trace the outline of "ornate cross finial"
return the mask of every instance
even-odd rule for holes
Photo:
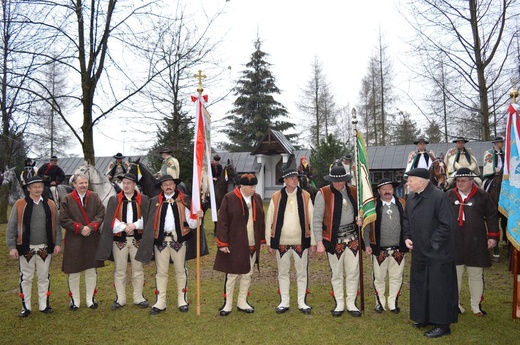
[[[202,74],[202,71],[200,70],[197,72],[199,73],[194,75],[195,78],[198,78],[198,86],[197,90],[199,94],[200,95],[201,95],[203,91],[202,84],[202,79],[207,77],[205,76],[207,75]]]
[[[516,77],[511,79],[512,86],[512,90],[510,92],[510,96],[512,99],[512,103],[516,103],[517,99],[517,98],[519,95],[519,93],[517,89],[517,84],[518,80]]]

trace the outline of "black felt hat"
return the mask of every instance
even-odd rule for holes
[[[414,176],[419,177],[425,179],[430,179],[430,174],[428,170],[423,168],[416,168],[406,172],[404,173],[409,176]]]
[[[329,175],[324,176],[324,180],[331,182],[348,182],[351,180],[352,176],[347,174],[343,166],[335,166],[330,170]]]
[[[180,179],[176,179],[174,178],[170,175],[165,175],[158,179],[158,180],[155,185],[156,188],[161,188],[162,183],[168,181],[172,181],[177,185],[178,185],[183,181]]]
[[[291,168],[287,168],[289,169],[285,169],[282,173],[282,175],[279,179],[278,182],[282,183],[283,182],[285,178],[287,178],[295,176],[299,177],[302,176],[302,175],[298,173],[295,169]]]
[[[383,178],[379,180],[377,184],[377,188],[379,188],[385,185],[390,184],[395,188],[399,186],[400,184],[400,183],[395,181],[391,181],[391,180],[387,178]]]

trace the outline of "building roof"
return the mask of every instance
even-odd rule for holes
[[[267,133],[264,136],[259,142],[257,146],[252,150],[251,155],[261,154],[265,154],[269,155],[286,153],[291,155],[295,150],[289,140],[284,136],[282,132],[273,129],[269,129]]]
[[[409,145],[383,146],[372,146],[367,147],[367,151],[369,162],[369,166],[370,170],[402,170],[406,168],[409,152],[416,150],[416,145]],[[482,165],[482,161],[485,151],[493,147],[493,143],[490,141],[475,141],[473,142],[466,143],[465,147],[470,148],[478,163]],[[432,150],[438,158],[442,154],[444,155],[450,148],[455,147],[455,143],[443,143],[433,144],[429,143],[426,147],[428,151]]]
[[[222,165],[226,165],[229,159],[231,163],[235,166],[237,173],[253,172],[255,173],[259,172],[261,168],[261,164],[256,161],[256,156],[251,155],[249,152],[218,152],[218,154],[221,158],[220,162]],[[295,160],[297,166],[301,157],[303,156],[310,157],[311,149],[299,150],[294,150],[293,148],[293,153]]]
[[[60,158],[58,163],[64,172],[66,176],[71,176],[76,170],[80,166],[85,162],[84,158],[76,157],[69,157],[67,158]],[[98,170],[105,173],[110,163],[111,162],[116,160],[111,156],[107,157],[96,157],[96,163],[95,165]],[[148,157],[145,155],[141,156],[128,156],[123,160],[128,160],[135,161],[140,157],[140,162],[146,165],[148,164]]]

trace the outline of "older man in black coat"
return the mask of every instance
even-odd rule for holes
[[[424,334],[428,337],[434,338],[450,334],[450,324],[456,322],[458,318],[458,294],[454,247],[454,240],[455,218],[451,203],[447,196],[429,182],[429,173],[427,169],[418,168],[406,172],[411,193],[407,200],[404,217],[403,227],[405,243],[412,253],[410,280],[410,318],[415,322],[413,326],[420,329],[431,324],[435,327]]]

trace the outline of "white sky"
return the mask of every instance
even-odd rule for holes
[[[399,60],[406,48],[402,41],[401,37],[406,26],[394,6],[394,0],[374,0],[356,1],[334,0],[310,1],[268,0],[257,1],[247,0],[200,0],[190,2],[190,7],[201,6],[210,11],[212,6],[225,6],[225,13],[218,19],[220,32],[227,32],[219,49],[219,53],[226,65],[231,67],[229,79],[224,81],[222,87],[228,89],[234,86],[254,50],[253,44],[258,34],[263,43],[261,49],[268,54],[267,61],[272,64],[271,71],[275,77],[277,86],[283,92],[274,98],[287,108],[293,122],[297,122],[298,111],[296,104],[303,88],[311,76],[311,67],[317,55],[320,61],[338,106],[356,106],[361,82],[367,71],[368,58],[374,53],[380,28],[389,47],[388,55],[393,61],[395,77],[394,84],[396,91],[407,88],[407,80],[406,71]],[[122,135],[129,134],[113,127],[118,115],[99,124],[99,132],[95,137],[95,148],[96,156],[110,156],[122,151],[125,155],[144,154],[149,147],[136,147],[132,140],[126,139],[123,147]],[[234,98],[231,94],[226,101],[212,106],[210,110],[214,124],[218,124],[230,108]],[[212,142],[227,140],[225,136],[218,133],[218,125],[212,132]],[[205,92],[211,99],[213,94],[223,94],[222,89],[213,89],[206,87]],[[81,154],[78,144],[74,152]]]

